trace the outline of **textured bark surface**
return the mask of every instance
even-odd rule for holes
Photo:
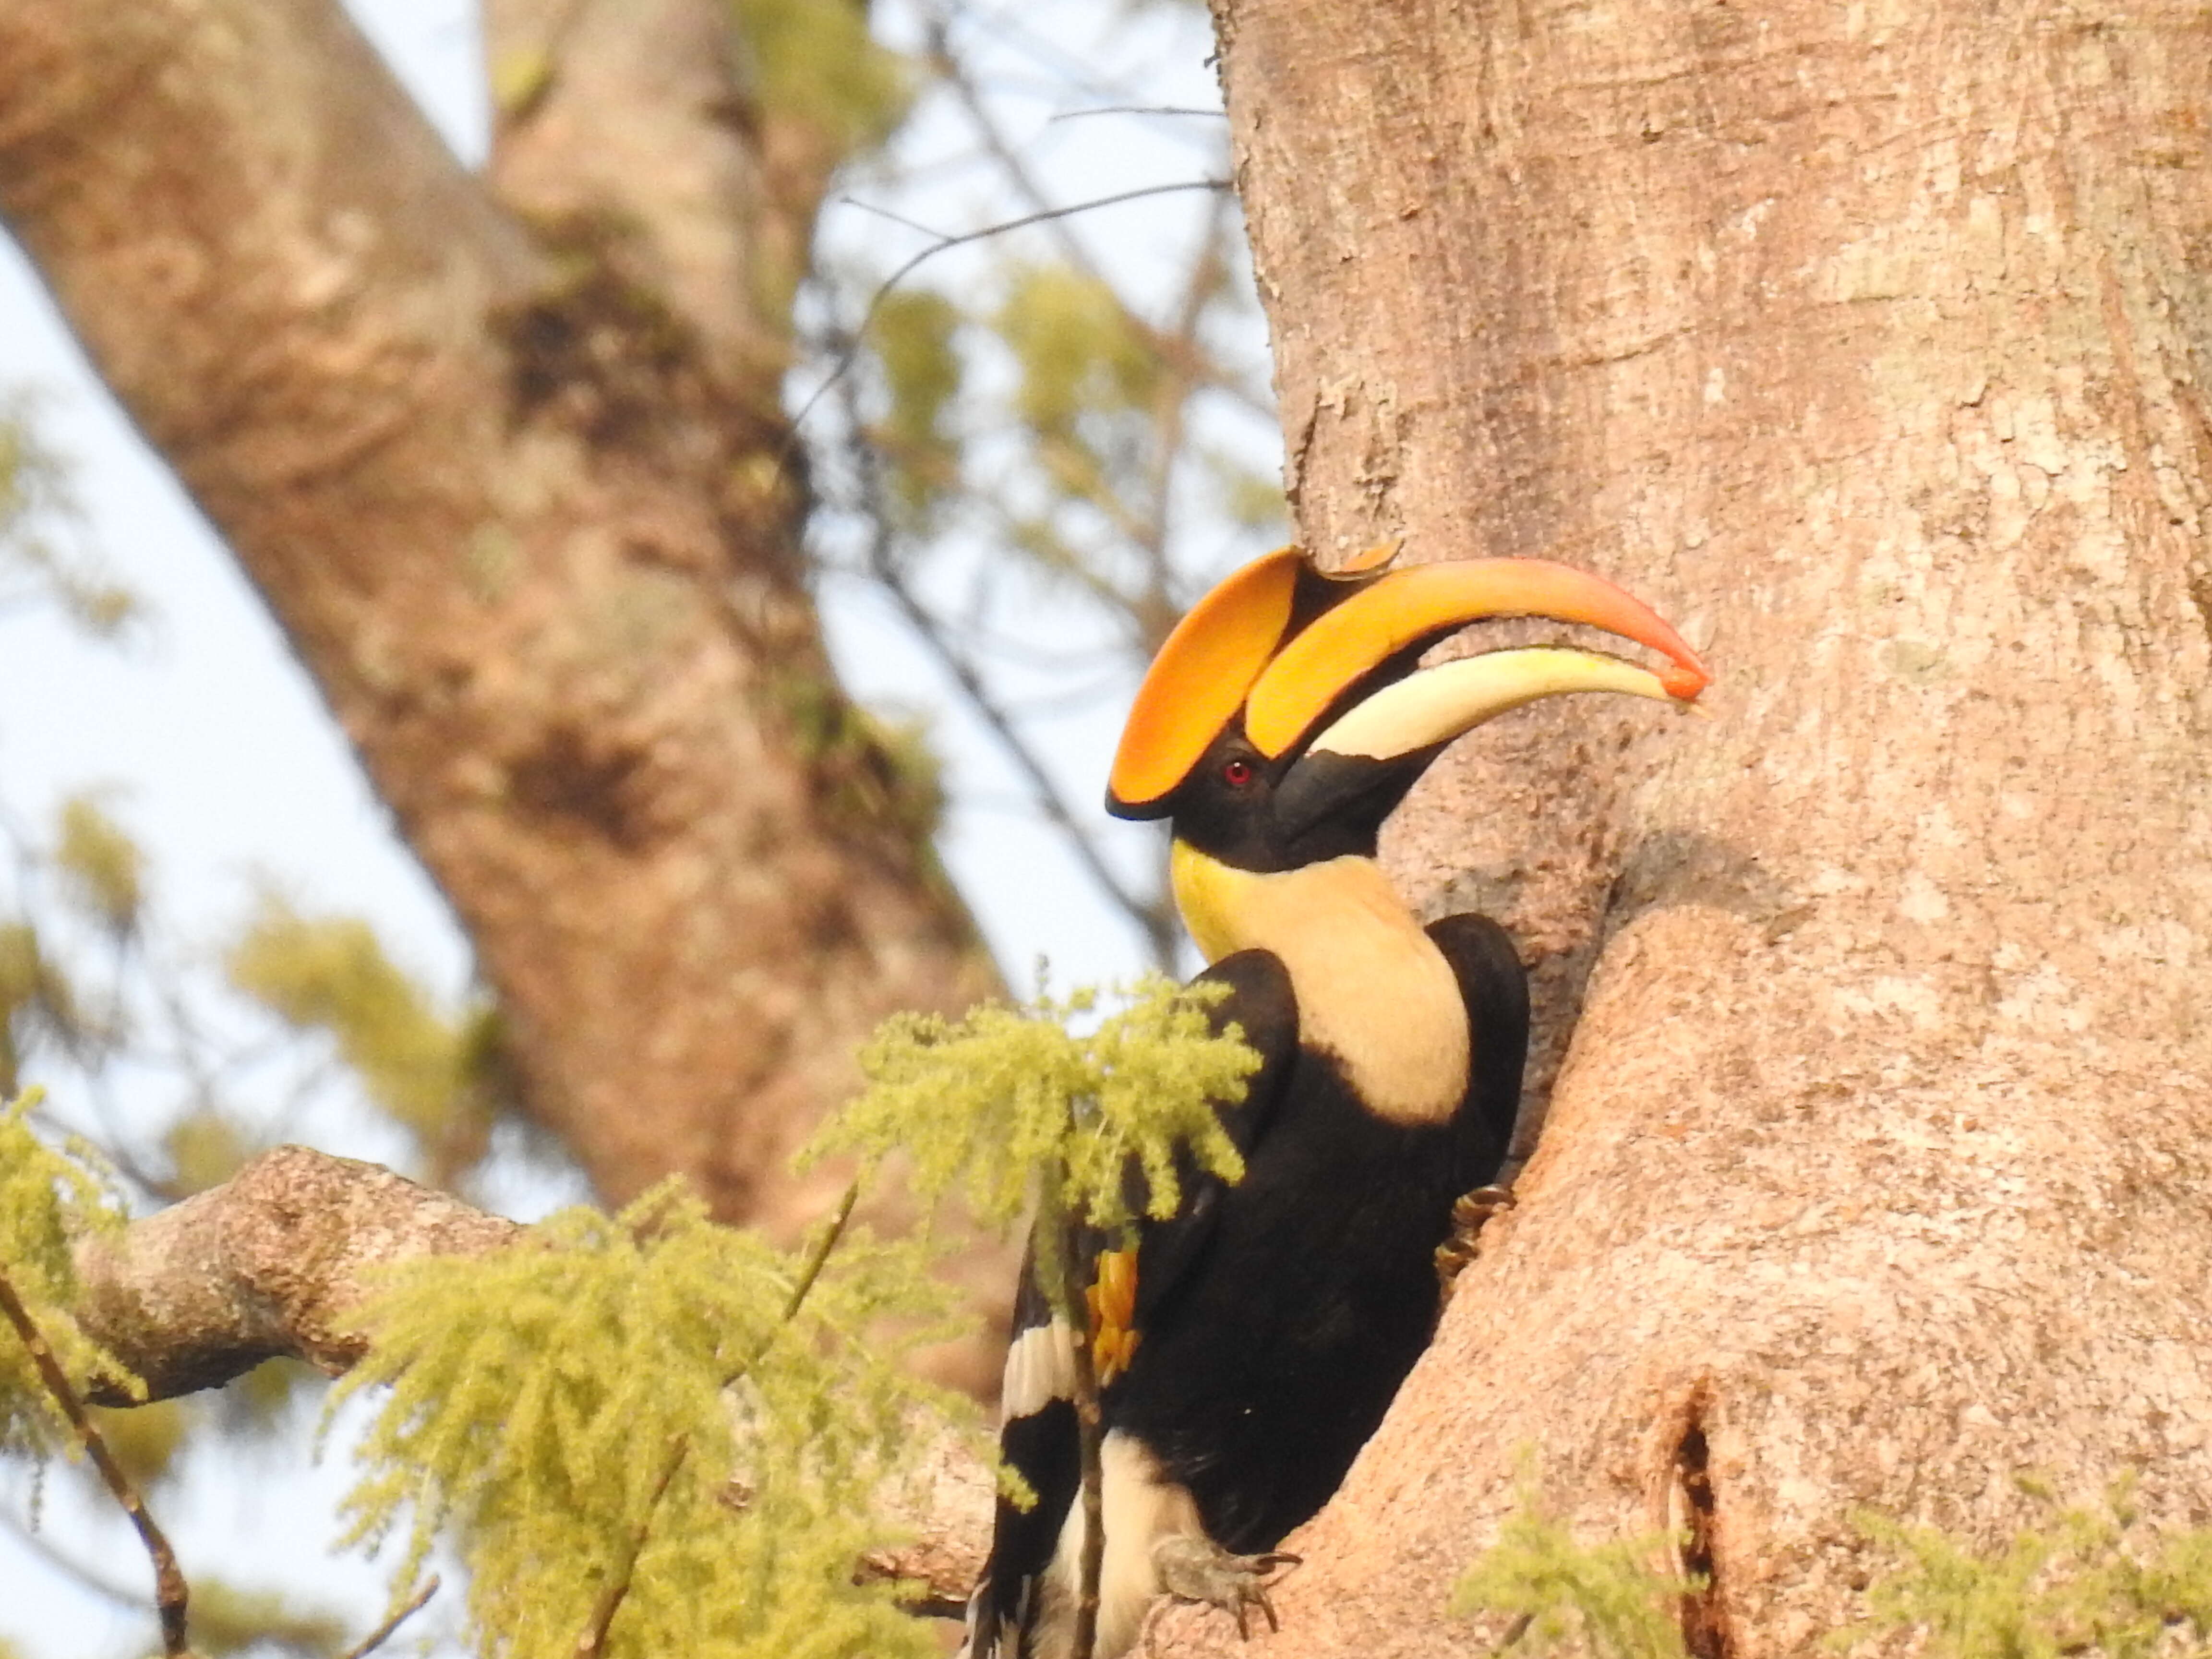
[[[2073,1498],[2136,1469],[2153,1518],[2203,1522],[2212,1494],[2212,499],[2211,15],[2202,5],[1445,3],[1216,0],[1224,64],[1305,537],[1325,553],[1402,534],[1413,556],[1543,553],[1615,575],[1679,623],[1718,671],[1709,724],[1576,700],[1492,728],[1442,768],[1402,815],[1389,850],[1424,906],[1498,909],[1534,959],[1553,1037],[1572,1035],[1517,1210],[1493,1224],[1431,1351],[1335,1504],[1297,1539],[1281,1636],[1243,1647],[1218,1624],[1177,1613],[1178,1651],[1310,1656],[1463,1655],[1481,1638],[1442,1613],[1450,1584],[1508,1512],[1517,1461],[1533,1447],[1545,1491],[1590,1536],[1697,1522],[1714,1586],[1685,1607],[1699,1656],[1800,1653],[1853,1615],[1869,1558],[1848,1517],[1861,1504],[1995,1539],[2031,1517],[2014,1474],[2040,1470]]]
[[[162,1400],[220,1385],[272,1357],[295,1357],[335,1376],[352,1367],[368,1346],[350,1318],[373,1291],[368,1278],[375,1268],[429,1255],[480,1255],[515,1243],[527,1230],[374,1165],[283,1146],[257,1157],[228,1182],[133,1224],[118,1241],[91,1243],[79,1249],[80,1324],[144,1383],[146,1400]],[[94,1396],[110,1405],[134,1404],[133,1392],[118,1388]]]
[[[988,960],[899,805],[890,762],[848,715],[826,662],[799,553],[802,497],[781,467],[787,434],[776,402],[791,263],[812,214],[803,142],[757,120],[714,0],[656,0],[650,29],[623,9],[494,5],[494,59],[535,55],[530,93],[503,120],[492,189],[458,166],[331,0],[0,0],[0,213],[32,254],[109,384],[241,558],[470,934],[508,1017],[529,1110],[568,1141],[605,1195],[619,1201],[672,1169],[691,1176],[725,1218],[759,1220],[787,1237],[841,1182],[793,1183],[782,1156],[851,1082],[852,1044],[894,1008],[960,1009],[994,982]],[[580,16],[581,40],[532,34]]]
[[[531,1231],[368,1164],[284,1146],[258,1156],[230,1181],[132,1224],[119,1240],[81,1248],[78,1317],[87,1333],[131,1366],[155,1401],[216,1386],[276,1355],[298,1358],[333,1376],[351,1369],[367,1349],[352,1318],[375,1289],[373,1270],[431,1255],[482,1255],[528,1238]],[[886,1497],[885,1518],[912,1535],[906,1542],[871,1553],[858,1565],[862,1575],[922,1584],[942,1611],[963,1600],[985,1558],[995,1492],[994,1479],[958,1435],[941,1434],[921,1454],[918,1480]],[[93,1390],[97,1402],[127,1406],[139,1399],[125,1389]]]

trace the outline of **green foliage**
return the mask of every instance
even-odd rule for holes
[[[1917,1632],[1926,1659],[2055,1659],[2092,1653],[2102,1659],[2151,1659],[2156,1653],[2205,1651],[2212,1641],[2212,1527],[2159,1533],[2142,1526],[2128,1477],[2112,1486],[2101,1508],[2060,1507],[2037,1482],[2019,1483],[2049,1510],[2049,1519],[1994,1548],[1979,1548],[1937,1529],[1863,1510],[1855,1524],[1893,1563],[1865,1592],[1866,1619],[1829,1638],[1836,1649]],[[1662,1570],[1677,1554],[1673,1540],[1660,1534],[1589,1547],[1577,1543],[1525,1486],[1499,1538],[1455,1588],[1451,1611],[1462,1615],[1486,1609],[1525,1619],[1527,1650],[1536,1654],[1562,1646],[1607,1659],[1686,1659],[1676,1603],[1699,1583]]]
[[[184,1401],[168,1400],[125,1408],[89,1407],[89,1413],[106,1446],[131,1481],[142,1493],[172,1473],[177,1455],[195,1425],[196,1411]]]
[[[869,31],[866,6],[843,0],[732,0],[739,31],[753,52],[761,106],[771,116],[803,121],[822,133],[841,156],[881,143],[903,117],[909,94],[903,61],[874,40]]]
[[[434,1152],[471,1133],[489,1110],[483,1085],[487,1053],[478,1018],[451,1020],[440,1014],[428,994],[391,960],[372,927],[351,917],[307,918],[271,896],[228,956],[230,982],[297,1030],[327,1034],[375,1103]]]
[[[135,931],[144,900],[144,854],[91,795],[79,794],[66,800],[60,808],[54,861],[87,909],[106,928],[119,935]]]
[[[82,1333],[71,1314],[78,1291],[72,1249],[85,1236],[119,1233],[126,1217],[120,1198],[88,1149],[74,1144],[58,1152],[38,1138],[28,1120],[39,1096],[34,1090],[0,1109],[0,1265],[66,1374],[80,1381],[100,1370],[127,1377],[121,1364]],[[46,1453],[75,1446],[69,1430],[14,1331],[0,1324],[0,1452]]]
[[[191,1598],[191,1629],[194,1652],[205,1659],[222,1659],[250,1652],[283,1655],[294,1659],[319,1659],[341,1651],[347,1645],[345,1624],[335,1614],[326,1610],[296,1606],[283,1595],[243,1589],[204,1575],[193,1582]]]
[[[835,683],[815,674],[794,671],[774,678],[769,685],[799,753],[807,760],[822,803],[834,817],[854,830],[885,827],[926,852],[941,819],[945,801],[941,768],[924,720],[873,712],[857,704]]]
[[[27,921],[0,922],[0,1095],[12,1096],[21,1085],[20,1073],[22,1054],[34,1025],[69,1034],[82,1027],[76,990],[62,969],[45,955],[37,931]]]
[[[984,1004],[957,1021],[915,1012],[892,1017],[859,1053],[869,1086],[823,1127],[805,1157],[854,1152],[872,1162],[899,1152],[911,1161],[911,1187],[931,1204],[956,1193],[985,1224],[1009,1226],[1027,1210],[1037,1171],[1059,1171],[1059,1189],[1044,1194],[1046,1202],[1095,1227],[1116,1228],[1133,1218],[1126,1172],[1133,1158],[1146,1176],[1144,1204],[1153,1216],[1170,1215],[1180,1200],[1175,1152],[1187,1146],[1200,1167],[1232,1182],[1242,1177],[1243,1162],[1218,1120],[1216,1107],[1237,1103],[1259,1060],[1236,1029],[1213,1036],[1204,1005],[1224,987],[1183,988],[1154,974],[1126,992],[1126,1005],[1085,1033],[1070,1028],[1097,1013],[1097,996],[1087,991],[1024,1006]]]
[[[1016,272],[995,321],[1000,333],[1018,362],[1021,378],[1015,404],[1034,434],[1042,464],[1060,489],[1103,507],[1125,476],[1140,469],[1163,369],[1158,356],[1117,296],[1103,283],[1065,267],[1040,266]]]
[[[204,1109],[187,1112],[173,1123],[161,1139],[171,1173],[168,1188],[180,1197],[207,1190],[230,1178],[253,1154],[256,1149],[236,1122],[218,1109]]]
[[[1488,1609],[1528,1620],[1522,1640],[1532,1655],[1561,1650],[1586,1652],[1600,1659],[1687,1659],[1676,1608],[1680,1597],[1698,1585],[1663,1568],[1679,1554],[1675,1540],[1661,1533],[1586,1547],[1576,1541],[1564,1522],[1544,1509],[1530,1484],[1525,1483],[1496,1544],[1481,1556],[1454,1588],[1450,1610],[1462,1615]]]
[[[357,1540],[380,1539],[411,1508],[411,1540],[397,1594],[404,1597],[439,1528],[453,1527],[471,1572],[470,1619],[478,1652],[509,1659],[571,1655],[611,1584],[629,1585],[609,1630],[609,1653],[799,1659],[933,1654],[935,1640],[879,1589],[851,1583],[854,1560],[879,1538],[866,1521],[870,1499],[917,1440],[916,1419],[948,1405],[900,1368],[904,1346],[943,1335],[946,1304],[913,1247],[844,1241],[799,1302],[808,1263],[750,1234],[717,1226],[672,1183],[612,1218],[579,1209],[552,1217],[518,1245],[489,1259],[419,1261],[397,1272],[363,1317],[375,1344],[336,1396],[390,1387],[362,1453],[368,1472],[348,1501]],[[884,1318],[900,1319],[904,1342],[879,1340]]]
[[[2108,1659],[2146,1659],[2161,1648],[2176,1624],[2190,1626],[2198,1652],[2212,1636],[2212,1528],[2143,1536],[2132,1498],[2131,1480],[2113,1486],[2101,1508],[2061,1507],[2037,1484],[2021,1483],[2051,1512],[2045,1524],[2023,1530],[2001,1548],[1981,1552],[1932,1528],[1908,1525],[1875,1513],[1856,1516],[1859,1529],[1899,1563],[1869,1589],[1865,1624],[1839,1635],[1839,1643],[1918,1626],[1925,1631],[1929,1659],[2049,1659],[2091,1650]]]
[[[54,603],[82,627],[94,635],[112,635],[139,614],[138,600],[79,549],[70,546],[59,533],[76,518],[68,484],[68,470],[58,455],[40,442],[30,425],[27,401],[20,396],[0,399],[0,605],[30,597]]]
[[[896,290],[881,301],[873,323],[873,342],[889,404],[888,414],[874,434],[890,463],[898,506],[914,520],[924,521],[960,482],[960,453],[947,419],[963,384],[963,364],[955,337],[964,319],[957,306],[943,295],[924,288]]]

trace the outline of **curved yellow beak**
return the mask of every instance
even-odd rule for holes
[[[1113,765],[1108,809],[1122,817],[1157,817],[1206,750],[1241,715],[1246,738],[1270,760],[1291,752],[1368,679],[1387,671],[1391,683],[1353,705],[1314,740],[1314,747],[1346,757],[1383,760],[1431,748],[1513,706],[1571,690],[1613,690],[1691,703],[1710,682],[1709,672],[1678,632],[1639,600],[1605,580],[1547,561],[1507,559],[1457,561],[1374,574],[1381,558],[1358,561],[1345,580],[1327,580],[1291,547],[1243,567],[1208,593],[1170,635],[1141,684]],[[1656,672],[1590,653],[1545,648],[1492,653],[1410,676],[1410,655],[1465,624],[1490,617],[1532,615],[1597,627],[1651,647],[1669,660]]]
[[[1425,565],[1394,572],[1344,599],[1286,643],[1250,686],[1245,704],[1246,734],[1264,756],[1277,757],[1295,745],[1334,702],[1396,654],[1476,620],[1510,616],[1538,616],[1596,627],[1646,645],[1670,659],[1673,665],[1657,676],[1667,696],[1690,702],[1710,684],[1711,674],[1679,633],[1644,604],[1610,582],[1564,565],[1537,560],[1484,559]]]

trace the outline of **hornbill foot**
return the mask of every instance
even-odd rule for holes
[[[1435,1264],[1442,1290],[1448,1297],[1460,1273],[1479,1255],[1479,1236],[1486,1223],[1499,1211],[1513,1207],[1516,1201],[1512,1191],[1504,1186],[1487,1185],[1465,1194],[1455,1201],[1452,1212],[1452,1231],[1445,1242],[1435,1251]]]
[[[1301,1564],[1300,1556],[1279,1551],[1243,1556],[1231,1553],[1202,1535],[1177,1534],[1161,1539],[1152,1547],[1152,1560],[1164,1590],[1178,1601],[1216,1607],[1233,1615],[1241,1639],[1249,1637],[1249,1614],[1255,1607],[1264,1616],[1271,1632],[1280,1628],[1268,1593],[1278,1580],[1273,1577],[1280,1569]]]

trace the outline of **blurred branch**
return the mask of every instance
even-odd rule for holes
[[[341,1656],[339,1659],[362,1659],[389,1638],[404,1621],[424,1606],[440,1589],[441,1579],[433,1574],[409,1601],[391,1614],[361,1642]]]
[[[894,553],[896,534],[874,450],[868,445],[855,392],[849,380],[840,392],[852,446],[850,461],[859,483],[869,525],[867,569],[927,651],[953,681],[974,712],[983,721],[1028,785],[1035,809],[1055,829],[1097,887],[1142,930],[1155,960],[1165,967],[1173,963],[1176,927],[1170,908],[1159,896],[1144,896],[1131,889],[1107,863],[1091,836],[1077,817],[1012,714],[994,696],[975,661],[955,646],[947,629],[915,592]]]
[[[1018,196],[1042,215],[1052,210],[1052,200],[991,113],[981,90],[951,52],[947,21],[942,16],[931,21],[926,49],[931,68],[951,91],[986,150],[1000,165]],[[1125,305],[1121,307],[1130,326],[1185,382],[1218,390],[1266,418],[1275,418],[1272,400],[1258,396],[1221,369],[1199,345],[1194,327],[1182,322],[1164,331]],[[1069,264],[1119,300],[1119,290],[1109,282],[1061,215],[1049,220],[1055,239]],[[1207,249],[1194,264],[1200,270],[1212,263],[1209,246],[1219,222],[1218,214],[1208,226]],[[1224,190],[1223,200],[1234,200],[1233,194]],[[1209,113],[1202,111],[1177,111],[1188,114]]]
[[[1231,179],[1202,179],[1145,186],[1025,215],[971,231],[947,236],[910,257],[878,285],[825,380],[812,392],[792,419],[783,456],[787,465],[807,416],[827,394],[845,381],[858,356],[867,330],[884,301],[897,285],[927,260],[952,248],[1079,213],[1151,197],[1199,190],[1225,191],[1234,188]]]
[[[1091,108],[1060,112],[1048,118],[1048,124],[1098,116],[1119,114],[1164,117],[1189,117],[1227,121],[1226,111],[1171,106],[1110,105]]]
[[[164,1653],[170,1659],[185,1659],[189,1654],[186,1625],[190,1589],[165,1535],[153,1519],[133,1483],[115,1459],[44,1336],[4,1271],[0,1271],[0,1308],[28,1352],[43,1383],[118,1505],[124,1510],[153,1563]]]
[[[88,1593],[121,1609],[142,1615],[150,1615],[156,1610],[143,1595],[108,1581],[87,1565],[64,1553],[38,1530],[15,1515],[5,1515],[0,1520],[15,1541],[43,1560],[46,1565]]]

